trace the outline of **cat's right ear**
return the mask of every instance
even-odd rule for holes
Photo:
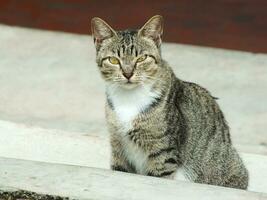
[[[103,41],[104,40],[110,38],[114,36],[116,36],[116,32],[103,20],[97,17],[94,17],[91,21],[91,31],[94,38],[94,42],[97,49],[100,46]]]
[[[159,15],[155,15],[147,21],[143,27],[138,31],[138,35],[141,36],[149,38],[153,40],[158,47],[160,46],[161,42],[161,37],[163,33],[163,17]]]

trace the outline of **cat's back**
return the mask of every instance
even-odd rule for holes
[[[201,86],[195,83],[178,80],[177,81],[177,85],[181,85],[179,87],[181,91],[176,92],[180,93],[179,97],[177,100],[177,104],[184,107],[189,111],[194,113],[194,115],[199,114],[207,115],[212,114],[219,113],[221,112],[219,106],[216,101],[217,98],[211,95],[211,94],[208,90]]]
[[[216,101],[217,98],[212,96],[210,92],[206,89],[197,84],[189,82],[181,81],[178,80],[181,85],[182,90],[182,94],[178,100],[176,104],[179,109],[184,117],[187,128],[188,134],[193,138],[199,140],[203,140],[203,145],[206,140],[210,140],[212,138],[219,141],[223,141],[228,143],[232,142],[230,140],[229,128],[225,119],[224,115]]]

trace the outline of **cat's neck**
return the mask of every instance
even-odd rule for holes
[[[112,106],[117,116],[117,117],[121,122],[126,123],[130,122],[139,114],[150,106],[161,94],[157,91],[153,89],[153,85],[151,84],[145,84],[147,85],[142,85],[138,86],[135,88],[129,89],[107,85],[106,90],[106,91],[109,101],[111,101]]]

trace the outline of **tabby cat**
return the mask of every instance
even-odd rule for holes
[[[111,135],[110,139],[112,150],[111,168],[114,170],[151,176],[174,179],[183,177],[187,180],[199,183],[203,183],[235,188],[246,189],[248,185],[248,172],[237,152],[232,145],[228,126],[223,114],[213,96],[205,89],[197,84],[183,81],[177,78],[169,65],[161,57],[161,38],[163,31],[163,17],[156,15],[146,22],[144,26],[138,30],[115,31],[104,21],[99,18],[92,18],[91,27],[96,49],[96,61],[102,76],[106,84],[106,117],[109,131]]]

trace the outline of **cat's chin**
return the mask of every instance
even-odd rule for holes
[[[129,89],[127,90],[133,89],[141,85],[137,83],[122,83],[124,84],[120,84],[120,88],[121,87],[125,89]]]

